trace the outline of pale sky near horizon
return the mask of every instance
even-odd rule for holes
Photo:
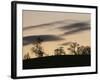
[[[27,53],[28,51],[33,59],[34,56],[35,58],[34,52],[32,55],[32,52],[30,50],[32,46],[32,44],[31,44],[35,38],[39,36],[39,37],[43,38],[44,42],[43,41],[42,47],[43,47],[45,52],[50,55],[53,55],[54,51],[54,49],[59,48],[57,47],[63,46],[65,51],[66,51],[66,54],[68,54],[67,45],[63,45],[61,44],[65,44],[69,42],[77,42],[81,45],[90,46],[91,42],[90,38],[91,38],[90,36],[91,32],[90,30],[91,26],[90,25],[91,15],[86,13],[77,13],[69,12],[71,13],[67,12],[53,12],[47,11],[49,12],[43,11],[32,11],[24,10],[23,13],[23,18],[22,16],[23,22],[23,55]]]

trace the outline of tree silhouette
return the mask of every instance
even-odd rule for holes
[[[71,46],[67,49],[71,51],[70,52],[74,54],[75,55],[89,55],[91,52],[91,48],[88,46],[81,46],[77,43],[75,42],[73,42],[69,45]]]
[[[65,55],[65,51],[64,51],[63,47],[62,47],[55,49],[54,52],[55,55]]]
[[[54,55],[60,55],[59,49],[55,49],[54,51]]]
[[[30,59],[30,57],[29,53],[28,53],[24,55],[24,59]]]
[[[79,54],[78,53],[77,50],[79,46],[80,45],[76,42],[73,42],[69,45],[71,46],[67,49],[71,51],[70,52],[74,54],[75,55]]]
[[[32,51],[34,52],[37,57],[43,57],[44,53],[45,54],[41,45],[43,41],[39,36],[36,40],[36,41],[33,42],[33,46],[35,47],[32,47]]]
[[[79,55],[83,55],[84,47],[85,46],[80,46],[77,48],[77,52]]]
[[[89,55],[91,52],[91,48],[89,46],[85,46],[83,50],[83,55]]]

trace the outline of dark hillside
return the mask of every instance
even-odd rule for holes
[[[90,66],[91,64],[89,63],[91,63],[90,59],[90,55],[61,55],[59,56],[50,56],[46,57],[36,58],[31,59],[23,60],[23,69],[34,69],[45,68],[49,68],[64,67],[71,67],[86,66]]]

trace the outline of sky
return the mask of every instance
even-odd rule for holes
[[[72,42],[76,42],[80,44],[80,45],[89,46],[90,46],[91,42],[90,38],[91,34],[90,36],[91,32],[90,34],[91,26],[90,26],[91,15],[88,13],[83,13],[67,12],[63,12],[41,11],[36,11],[32,10],[32,11],[27,10],[23,10],[22,16],[23,36],[23,56],[28,53],[30,54],[31,58],[32,58],[36,57],[34,53],[31,50],[31,49],[33,46],[32,44],[36,39],[38,37],[42,38],[43,40],[42,46],[46,54],[47,53],[49,55],[55,55],[53,54],[55,49],[60,47],[64,47],[64,49],[66,52],[66,54],[70,54],[69,53],[67,49],[68,47],[67,43]]]

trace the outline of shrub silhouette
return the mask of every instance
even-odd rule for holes
[[[33,42],[33,46],[35,47],[32,47],[32,51],[34,52],[37,57],[43,57],[44,53],[45,54],[41,45],[43,41],[39,36],[36,40],[36,41]]]
[[[65,51],[64,51],[63,47],[59,47],[61,48],[58,48],[54,50],[54,55],[65,55]]]

